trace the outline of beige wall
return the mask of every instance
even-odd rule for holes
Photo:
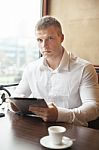
[[[48,6],[49,10],[49,14],[53,16],[57,17],[58,20],[60,20],[63,26],[63,31],[65,35],[65,39],[63,45],[70,51],[71,51],[77,55],[90,61],[94,64],[95,64],[99,65],[99,0],[48,0],[49,4]]]

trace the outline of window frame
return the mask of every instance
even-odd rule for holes
[[[48,0],[43,0],[42,3],[43,3],[42,8],[42,16],[48,15]]]

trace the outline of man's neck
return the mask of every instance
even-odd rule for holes
[[[64,51],[63,47],[62,50],[61,50],[59,55],[55,57],[50,57],[46,59],[47,62],[50,68],[52,68],[54,71],[57,67],[58,68],[59,65],[63,55]]]

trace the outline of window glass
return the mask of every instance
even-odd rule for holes
[[[35,24],[38,19],[41,15],[41,0],[0,0],[0,84],[7,83],[19,82],[20,78],[21,75],[25,65],[29,62],[34,60],[38,58],[39,56],[39,51],[36,44],[35,39],[34,30]]]
[[[42,14],[41,15],[42,9],[42,0],[0,0],[0,85],[4,84],[19,83],[20,80],[22,75],[23,70],[27,63],[28,63],[35,60],[39,57],[39,52],[36,41],[35,36],[34,27],[35,29],[35,24]]]

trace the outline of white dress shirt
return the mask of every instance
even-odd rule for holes
[[[65,50],[61,61],[60,64],[56,70],[51,69],[48,65],[46,61],[43,57],[29,64],[24,71],[22,79],[20,83],[16,89],[14,93],[14,95],[25,95],[23,96],[28,97],[32,94],[33,97],[38,98],[44,98],[47,103],[52,102],[57,106],[58,110],[58,117],[57,121],[67,122],[70,123],[74,122],[74,124],[87,126],[87,122],[91,120],[96,119],[97,116],[99,116],[99,89],[97,75],[95,70],[92,64],[85,60],[75,56],[71,53]]]

